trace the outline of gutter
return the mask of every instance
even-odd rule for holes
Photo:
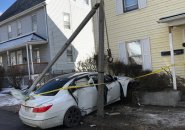
[[[16,19],[31,12],[42,7],[46,5],[46,2],[45,1],[35,6],[33,6],[33,7],[26,10],[20,13],[9,18],[4,20],[5,21],[0,22],[0,26],[14,20],[15,19]]]

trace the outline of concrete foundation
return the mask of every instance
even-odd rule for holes
[[[173,106],[173,107],[177,106],[179,102],[181,99],[181,92],[179,91],[163,91],[161,92],[136,92],[134,96],[136,97],[138,103],[145,105],[149,105],[164,106]]]

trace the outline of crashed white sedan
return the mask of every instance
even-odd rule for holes
[[[97,101],[97,86],[95,85],[98,81],[98,73],[86,72],[82,73],[76,73],[63,75],[53,79],[48,82],[33,93],[30,96],[29,100],[23,102],[20,109],[19,114],[20,118],[24,124],[34,127],[38,127],[44,129],[53,127],[61,125],[64,125],[68,127],[73,127],[79,124],[82,116],[88,114],[96,109]],[[127,96],[127,90],[129,83],[134,81],[130,78],[126,77],[113,77],[109,75],[105,75],[105,105],[113,103]],[[90,85],[90,87],[79,88],[75,88],[66,90],[61,90],[49,93],[38,95],[39,94],[50,91],[58,89],[62,87],[75,86],[83,86],[86,85]]]

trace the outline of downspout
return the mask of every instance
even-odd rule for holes
[[[173,38],[173,32],[172,34],[173,26],[170,26],[169,29],[169,37],[170,51],[171,57],[172,71],[173,85],[173,89],[176,90],[177,90],[176,75],[176,69],[175,64],[174,53]]]

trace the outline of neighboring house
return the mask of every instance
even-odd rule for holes
[[[0,64],[6,68],[9,66],[16,66],[22,68],[25,72],[29,79],[33,79],[35,74],[41,73],[42,71],[53,58],[62,47],[91,9],[91,0],[17,0],[14,4],[5,11],[0,17]],[[95,50],[93,30],[92,21],[89,22],[73,42],[71,46],[67,50],[63,56],[57,61],[50,71],[52,73],[59,74],[66,73],[74,71],[78,62],[83,60],[88,57],[92,56]]]
[[[169,65],[174,62],[177,64],[185,62],[185,57],[184,50],[185,44],[181,44],[185,42],[185,10],[184,12],[185,5],[185,1],[181,0],[175,1],[177,0],[134,0],[105,0],[105,12],[108,31],[109,40],[113,55],[114,59],[119,59],[125,63],[129,63],[133,61],[133,60],[137,63],[142,65],[144,70],[150,69],[151,70],[155,70],[161,68],[162,66]],[[185,66],[181,64],[176,66],[176,73],[180,76],[185,77]],[[97,15],[94,19],[94,29],[97,33]],[[170,56],[170,50],[175,50],[175,55]],[[96,45],[98,42],[98,37],[96,34],[95,37]],[[96,1],[92,1],[93,5],[94,5]]]

